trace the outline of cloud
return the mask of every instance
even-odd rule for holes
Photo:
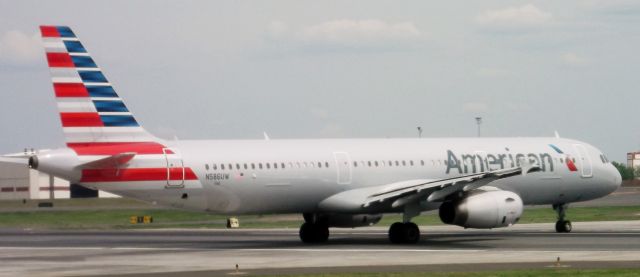
[[[29,65],[34,63],[43,58],[43,53],[42,46],[38,33],[30,36],[22,32],[13,30],[4,33],[0,39],[0,62],[7,62],[14,65]]]
[[[312,108],[310,109],[310,113],[314,118],[321,119],[325,119],[329,118],[329,113],[326,109],[320,108]]]
[[[570,52],[566,53],[561,56],[561,59],[563,63],[571,66],[583,66],[588,65],[590,61],[589,60],[574,53]]]
[[[287,24],[280,21],[272,21],[267,28],[268,39],[288,42],[306,47],[351,48],[370,48],[406,46],[417,41],[424,38],[425,34],[412,22],[399,22],[393,23],[375,19],[363,20],[342,19],[338,20],[332,20],[296,29],[289,28]]]
[[[502,9],[490,10],[484,12],[476,17],[476,22],[483,25],[501,27],[517,27],[541,25],[550,21],[552,17],[551,13],[542,10],[532,4],[528,4],[518,7],[510,7]]]
[[[489,105],[483,102],[467,102],[463,104],[463,109],[465,112],[478,113],[482,113],[487,112],[489,109]]]
[[[316,25],[309,26],[303,29],[300,35],[302,39],[309,41],[343,44],[370,43],[390,41],[404,41],[419,38],[422,34],[414,24],[410,22],[389,23],[379,20],[351,20],[343,19],[324,22]]]

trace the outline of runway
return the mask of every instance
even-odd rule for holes
[[[163,273],[167,276],[181,271],[181,276],[205,276],[222,275],[235,272],[235,265],[239,264],[239,271],[252,274],[361,271],[405,271],[409,270],[432,271],[488,270],[510,268],[540,268],[554,265],[558,256],[562,266],[581,267],[640,267],[640,221],[574,223],[574,233],[558,234],[553,231],[553,224],[528,224],[493,230],[467,230],[451,226],[422,227],[422,241],[416,245],[393,245],[388,242],[385,227],[354,229],[332,229],[330,243],[319,245],[307,245],[298,241],[297,229],[241,230],[133,230],[111,231],[52,231],[0,230],[0,275],[9,276],[23,275],[38,276],[100,275]]]

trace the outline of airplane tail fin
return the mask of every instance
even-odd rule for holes
[[[70,28],[65,26],[40,26],[41,33],[51,74],[54,90],[64,134],[67,145],[72,148],[91,146],[113,147],[119,145],[138,144],[142,143],[152,147],[162,141],[143,129],[126,106],[95,62]]]

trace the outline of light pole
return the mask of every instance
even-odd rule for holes
[[[481,129],[482,117],[475,117],[475,118],[477,125],[477,136],[480,137],[481,135]]]

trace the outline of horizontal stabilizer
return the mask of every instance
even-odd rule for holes
[[[80,168],[85,169],[93,169],[98,168],[102,169],[107,168],[118,168],[123,165],[127,164],[129,161],[133,159],[136,153],[132,152],[129,152],[118,154],[97,160],[83,164],[79,165]]]

